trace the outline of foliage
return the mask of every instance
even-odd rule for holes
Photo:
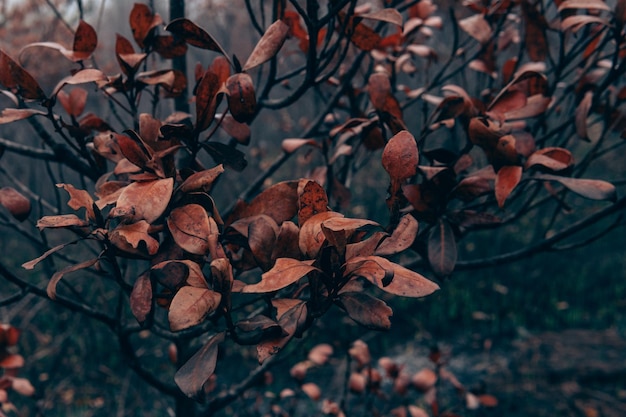
[[[93,56],[99,41],[97,31],[81,18],[70,42],[32,42],[16,58],[0,50],[0,86],[14,105],[1,111],[0,123],[30,123],[40,136],[43,148],[0,138],[0,150],[46,164],[56,163],[69,180],[55,182],[69,197],[70,214],[18,181],[0,190],[3,220],[28,237],[33,233],[16,225],[29,219],[35,200],[42,214],[35,226],[44,234],[33,239],[44,254],[22,265],[26,269],[56,266],[44,290],[2,266],[2,276],[22,292],[32,292],[104,323],[115,333],[134,370],[161,391],[182,401],[187,397],[206,403],[205,413],[213,413],[241,395],[295,337],[300,337],[335,305],[359,325],[376,330],[390,329],[392,312],[382,294],[424,298],[440,288],[437,282],[459,269],[495,265],[552,250],[586,244],[607,231],[573,240],[607,217],[619,225],[626,201],[613,184],[588,173],[615,176],[619,168],[597,169],[626,143],[623,112],[626,3],[618,1],[615,10],[600,0],[466,2],[466,9],[440,15],[430,1],[388,1],[369,5],[347,0],[276,2],[257,10],[246,2],[259,39],[244,62],[226,50],[210,32],[187,18],[172,19],[168,24],[145,4],[135,4],[128,18],[134,43],[118,33],[115,44],[116,75],[97,69]],[[242,182],[249,162],[244,149],[253,141],[251,128],[263,110],[290,108],[308,100],[312,91],[326,102],[301,135],[282,139],[280,154],[230,206],[219,204],[216,193],[227,174],[239,173]],[[351,188],[379,158],[387,177],[388,224],[341,215],[350,208]],[[475,259],[465,259],[457,243],[474,239],[475,232],[505,228],[538,217],[536,232],[516,250]],[[254,344],[259,364],[244,382],[217,394],[209,391],[222,350]],[[174,344],[170,355],[177,368],[173,385],[140,360],[130,337],[145,329]],[[74,67],[49,93],[21,63],[24,56],[40,49],[55,51]],[[85,299],[66,277],[73,273],[101,278],[115,294],[116,306]],[[271,183],[270,177],[295,154],[315,154],[307,178]],[[213,58],[210,65],[197,64],[192,81],[177,63],[192,47]],[[433,49],[434,29],[454,33],[450,51]],[[54,246],[44,237],[46,231],[66,232],[74,238]],[[193,99],[191,114],[177,100],[176,111],[163,104],[180,97]],[[85,249],[69,256],[66,248],[79,242]],[[471,76],[480,82],[473,86],[454,84]],[[107,104],[87,111],[98,98]]]

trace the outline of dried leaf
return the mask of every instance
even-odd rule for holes
[[[134,316],[140,324],[143,324],[147,319],[152,310],[153,290],[149,272],[140,275],[135,282],[131,293],[129,299],[131,311]]]
[[[277,315],[278,323],[287,335],[274,339],[261,342],[257,346],[257,354],[259,363],[262,363],[270,357],[280,352],[284,347],[301,329],[306,323],[308,312],[306,302],[298,300],[284,300],[276,299],[271,302],[277,310]]]
[[[564,170],[574,165],[574,159],[572,153],[566,149],[557,147],[548,147],[536,151],[529,156],[525,165],[527,169],[533,166],[540,166],[555,172]]]
[[[439,276],[443,277],[448,276],[453,272],[457,259],[457,247],[455,237],[452,229],[447,221],[440,219],[438,223],[431,230],[428,239],[428,260],[434,272]]]
[[[487,43],[491,39],[492,33],[491,27],[482,14],[476,14],[469,17],[462,19],[458,22],[460,27],[467,33],[482,44]]]
[[[611,11],[610,7],[604,1],[600,0],[567,0],[560,3],[558,7],[559,12],[569,9],[585,9],[600,10]]]
[[[213,121],[218,103],[217,102],[217,95],[221,87],[219,76],[210,71],[206,71],[198,83],[196,90],[196,126],[195,128],[198,133],[204,131]]]
[[[327,343],[323,343],[315,346],[310,350],[306,358],[316,365],[321,366],[327,363],[330,357],[333,353],[333,347]]]
[[[301,180],[298,186],[298,222],[301,226],[306,223],[307,220],[316,214],[328,211],[328,198],[323,187],[316,182],[311,180]]]
[[[268,317],[261,315],[257,315],[250,319],[242,320],[236,323],[237,333],[237,342],[245,345],[257,344],[265,340],[278,338],[286,335],[278,323]]]
[[[278,225],[285,221],[290,220],[297,214],[298,208],[298,181],[285,181],[273,185],[262,192],[252,200],[249,204],[243,203],[236,207],[232,214],[226,222],[227,225],[232,223],[234,220],[261,214],[271,216]]]
[[[316,258],[319,252],[326,241],[326,239],[322,229],[322,223],[327,220],[334,217],[344,217],[339,213],[330,211],[326,211],[315,215],[308,219],[307,222],[301,225],[298,244],[300,250],[308,259],[312,259]]]
[[[346,292],[339,295],[339,302],[346,311],[350,318],[369,329],[380,330],[388,330],[391,326],[390,318],[393,313],[392,309],[383,301],[362,292]]]
[[[45,259],[49,256],[64,248],[69,245],[77,243],[79,241],[74,241],[62,244],[61,244],[50,249],[40,256],[30,261],[24,263],[22,266],[24,269],[31,270],[40,262]]]
[[[407,179],[415,175],[419,158],[417,146],[415,139],[408,131],[401,131],[392,137],[386,145],[382,155],[382,162],[383,166],[393,180],[400,181]]]
[[[217,360],[219,344],[223,342],[226,334],[222,332],[217,334],[209,339],[207,343],[186,362],[176,373],[174,377],[175,382],[184,394],[191,398],[203,401],[205,393],[205,386],[209,381],[214,372]]]
[[[505,201],[513,190],[519,183],[522,177],[523,169],[519,166],[504,166],[498,171],[495,182],[495,191],[496,199],[500,208],[504,206]]]
[[[228,56],[218,42],[207,32],[189,20],[184,18],[180,18],[174,20],[167,25],[165,29],[180,38],[190,45],[203,49],[210,50],[221,53],[225,56]]]
[[[403,18],[400,12],[393,8],[385,8],[374,12],[363,14],[358,15],[359,18],[380,21],[390,23],[402,27],[403,25]]]
[[[408,297],[423,297],[428,295],[439,289],[438,285],[419,274],[394,263],[384,258],[376,256],[361,257],[353,258],[346,262],[344,276],[361,276],[386,292],[397,295]]]
[[[98,262],[98,259],[96,258],[73,265],[68,266],[57,272],[53,275],[48,284],[46,290],[48,297],[53,300],[56,299],[56,289],[57,285],[62,278],[67,274],[73,272],[91,267]],[[29,269],[24,264],[23,266],[27,269]]]
[[[23,378],[13,377],[11,380],[11,388],[15,391],[21,395],[26,396],[33,396],[35,393],[35,389],[28,379]]]
[[[71,116],[77,117],[81,115],[84,110],[86,103],[88,92],[84,89],[79,87],[73,89],[69,94],[64,91],[60,91],[57,98],[67,113]]]
[[[257,44],[243,67],[243,71],[247,71],[258,66],[271,59],[278,53],[287,37],[289,30],[289,26],[281,20],[277,20],[268,27],[268,28]]]
[[[82,208],[85,208],[88,219],[95,220],[96,218],[94,207],[94,202],[91,196],[87,191],[83,190],[76,189],[73,185],[69,184],[63,184],[59,183],[61,184],[56,184],[57,188],[63,188],[70,195],[70,199],[67,204],[71,209],[78,210]]]
[[[141,48],[146,48],[145,42],[146,38],[150,35],[152,30],[163,23],[163,22],[159,14],[154,14],[150,8],[146,4],[135,3],[129,17],[130,24],[134,39]]]
[[[391,255],[399,253],[410,247],[413,243],[417,235],[418,227],[418,223],[412,215],[408,214],[401,218],[397,226],[393,232],[392,235],[382,241],[375,251],[375,254],[379,256]]]
[[[23,68],[5,53],[4,51],[0,49],[0,84],[25,99],[30,100],[42,100],[46,98],[45,94],[35,79]]]
[[[524,19],[525,27],[525,33],[524,40],[529,57],[533,61],[541,61],[545,60],[548,50],[548,44],[545,31],[549,27],[544,16],[537,10],[537,6],[528,2],[522,2],[522,15]]]
[[[221,294],[206,288],[200,288],[188,286],[183,286],[178,291],[172,300],[169,308],[168,319],[172,331],[179,331],[191,327],[200,323],[210,314],[217,310],[221,300]]]
[[[29,199],[11,187],[2,187],[0,190],[0,204],[6,208],[13,217],[19,221],[23,221],[27,219],[31,211],[31,204]]]
[[[149,234],[150,224],[143,220],[129,224],[120,224],[110,232],[109,239],[114,246],[123,251],[132,254],[145,255],[146,250],[148,255],[155,255],[159,248],[159,242]],[[144,242],[145,248],[140,246],[140,242]]]
[[[83,20],[80,20],[79,25],[74,34],[73,51],[74,58],[77,60],[83,60],[89,58],[96,48],[98,40],[96,30]]]
[[[248,285],[243,288],[242,292],[247,293],[264,293],[276,291],[286,287],[294,283],[311,272],[320,271],[309,263],[289,258],[279,258],[272,269],[262,275],[261,281],[255,284]]]
[[[232,115],[228,114],[223,117],[222,121],[219,126],[229,135],[235,139],[240,144],[246,146],[250,143],[251,132],[250,128],[245,124],[236,121]]]
[[[89,226],[89,222],[80,218],[73,214],[69,214],[65,215],[45,216],[38,220],[37,227],[40,231],[46,228],[55,228],[78,227],[85,227]]]
[[[321,149],[321,145],[314,139],[292,138],[284,139],[281,144],[282,150],[287,153],[290,154],[294,152],[302,147],[307,145]]]
[[[238,73],[229,77],[226,82],[226,89],[228,92],[228,99],[229,109],[235,120],[241,123],[250,123],[255,115],[257,106],[254,85],[251,76],[245,73]]]
[[[560,183],[571,191],[582,196],[583,197],[594,200],[608,200],[613,202],[617,200],[617,194],[615,186],[608,182],[600,180],[595,180],[575,178],[564,177],[546,174],[539,174],[541,175],[536,175],[532,178],[550,181],[556,181]]]
[[[209,222],[209,217],[205,209],[201,206],[197,204],[189,204],[172,210],[167,220],[168,227],[175,241],[181,248],[190,253],[198,255],[204,255],[209,253],[210,248],[211,226]]]
[[[2,110],[0,114],[0,124],[6,124],[11,123],[17,121],[26,119],[35,115],[46,115],[45,112],[33,109],[27,109],[7,108]]]
[[[221,164],[216,167],[198,172],[191,175],[181,184],[178,190],[183,193],[188,193],[198,191],[209,193],[215,181],[224,171],[224,167]]]
[[[135,222],[143,219],[147,222],[152,223],[158,219],[165,211],[169,203],[172,194],[174,181],[172,177],[158,180],[142,182],[134,182],[124,188],[117,200],[116,207],[110,211],[110,217],[121,217],[130,222]]]

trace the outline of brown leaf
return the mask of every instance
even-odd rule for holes
[[[566,149],[557,147],[548,147],[536,151],[528,157],[525,167],[528,168],[538,165],[555,172],[564,170],[574,165],[574,159],[572,153]]]
[[[129,17],[130,24],[134,39],[138,45],[142,48],[146,47],[145,43],[146,39],[153,29],[162,24],[163,22],[159,14],[154,14],[150,8],[146,4],[135,3]]]
[[[238,73],[229,77],[226,82],[226,88],[228,92],[228,103],[230,111],[235,120],[241,123],[250,123],[256,112],[256,99],[253,80],[247,73]]]
[[[279,337],[286,336],[279,324],[268,317],[261,315],[257,315],[250,319],[241,320],[235,324],[238,330],[237,335],[237,342],[243,344],[256,344],[268,339],[274,339]]]
[[[438,285],[419,274],[394,263],[384,258],[376,256],[361,257],[353,258],[346,262],[344,276],[361,276],[386,292],[397,295],[408,297],[423,297],[428,295],[439,289]]]
[[[83,60],[89,58],[96,48],[98,40],[96,31],[89,24],[82,20],[80,20],[79,25],[74,34],[73,51],[74,60]]]
[[[85,227],[89,226],[89,222],[80,218],[73,214],[65,214],[67,215],[44,216],[37,221],[37,227],[40,231],[46,228],[55,228],[78,227]]]
[[[262,363],[270,357],[280,352],[282,349],[301,329],[305,325],[308,313],[306,302],[298,300],[282,300],[278,299],[271,302],[278,311],[276,317],[280,326],[287,335],[274,339],[261,342],[257,346],[257,354],[259,363]],[[285,303],[282,301],[288,301]]]
[[[254,220],[248,224],[248,245],[256,261],[263,271],[269,270],[272,266],[273,262],[272,255],[273,249],[279,230],[273,219],[265,215],[254,216]]]
[[[87,191],[83,190],[76,189],[73,185],[69,184],[63,184],[59,183],[61,184],[56,184],[57,188],[63,188],[70,195],[70,199],[67,204],[71,209],[78,210],[82,208],[85,208],[87,216],[90,220],[95,220],[96,218],[94,210],[94,202],[91,196]]]
[[[0,114],[0,124],[5,124],[10,123],[21,120],[26,119],[35,115],[45,115],[45,112],[33,109],[25,109],[7,108],[2,110]]]
[[[382,158],[382,162],[383,166],[393,180],[400,181],[407,179],[415,175],[419,158],[417,146],[415,139],[408,131],[401,131],[390,139],[383,151]]]
[[[438,223],[431,230],[428,239],[428,260],[434,272],[439,276],[443,277],[448,276],[453,272],[457,259],[457,247],[455,237],[451,227],[447,221],[440,219]]]
[[[152,309],[153,289],[149,273],[144,273],[138,277],[134,284],[133,289],[130,295],[129,299],[131,311],[134,316],[140,324],[143,324],[147,319]]]
[[[159,248],[159,242],[154,238],[148,234],[151,225],[143,219],[134,223],[128,224],[121,224],[111,231],[109,237],[112,244],[122,251],[133,254],[145,255],[146,250],[148,255],[155,255]],[[140,248],[140,242],[144,242],[144,246]]]
[[[46,291],[49,298],[53,300],[56,299],[56,289],[57,285],[62,278],[67,274],[73,272],[91,267],[98,262],[98,259],[96,258],[73,265],[70,265],[55,273],[50,280],[47,286]]]
[[[197,263],[187,260],[168,260],[155,264],[151,269],[151,273],[158,283],[162,285],[169,290],[175,291],[186,283],[193,287],[202,288],[208,288],[200,267]],[[189,279],[193,274],[193,278]]]
[[[57,98],[67,113],[71,116],[77,117],[81,115],[84,110],[86,103],[88,93],[85,89],[79,88],[74,88],[69,94],[64,91],[60,91]]]
[[[11,187],[2,187],[0,190],[0,204],[6,208],[13,217],[19,221],[23,221],[27,219],[31,211],[31,204],[29,199]]]
[[[223,165],[219,165],[215,167],[195,173],[188,177],[180,186],[178,190],[183,193],[188,193],[198,191],[209,193],[215,181],[224,171]]]
[[[460,27],[467,33],[472,37],[482,44],[486,43],[491,39],[492,33],[491,27],[482,14],[476,14],[469,17],[462,19],[458,22]]]
[[[375,251],[375,254],[379,256],[391,255],[399,253],[410,247],[413,243],[417,235],[418,227],[418,223],[412,215],[408,214],[401,218],[397,226],[393,232],[392,235],[382,241]]]
[[[134,182],[124,188],[117,200],[116,207],[110,211],[110,217],[121,217],[130,222],[134,222],[144,219],[147,223],[152,223],[158,219],[165,211],[169,203],[172,194],[174,182],[172,178],[163,179],[143,182]]]
[[[525,35],[524,40],[529,57],[533,61],[541,61],[545,60],[548,50],[548,45],[545,31],[548,27],[545,17],[537,10],[537,6],[528,2],[522,2],[522,14],[525,25]]]
[[[562,2],[558,7],[559,12],[569,9],[587,9],[600,10],[611,11],[610,7],[604,1],[600,0],[567,0]]]
[[[294,138],[291,138],[282,140],[281,146],[282,150],[287,153],[290,154],[294,152],[302,147],[307,145],[321,149],[321,145],[314,139]]]
[[[253,50],[243,67],[243,71],[247,71],[258,66],[271,59],[278,53],[287,37],[289,30],[289,26],[281,20],[278,20],[270,25]]]
[[[255,284],[248,285],[243,288],[242,292],[247,293],[264,293],[276,291],[286,287],[294,283],[303,277],[314,271],[320,271],[309,263],[289,258],[279,258],[272,269],[262,275],[261,281]]]
[[[180,38],[190,45],[203,49],[210,50],[221,53],[225,56],[228,56],[216,40],[207,32],[189,20],[184,18],[180,18],[174,20],[167,25],[165,29]]]
[[[347,23],[345,25],[345,34],[355,46],[364,51],[370,51],[376,48],[382,40],[382,37],[365,24],[359,22],[360,19],[355,18],[355,16],[350,16]],[[338,15],[341,27],[343,25],[346,18],[345,12],[340,12]]]
[[[307,220],[316,214],[328,211],[328,198],[323,187],[316,182],[311,180],[300,180],[298,187],[298,222],[301,227]]]
[[[21,395],[26,396],[33,396],[35,393],[35,389],[28,379],[24,378],[13,377],[11,381],[11,388],[15,391]]]
[[[239,122],[234,119],[231,114],[226,114],[228,115],[224,116],[219,126],[229,135],[235,139],[240,144],[247,146],[250,142],[251,132],[250,128],[245,124]]]
[[[350,239],[357,230],[364,230],[378,228],[382,227],[377,223],[367,219],[356,219],[341,217],[332,217],[321,223],[321,229],[329,244],[337,249],[338,253],[343,254],[345,253],[346,246]]]
[[[202,146],[217,164],[223,164],[238,172],[243,171],[247,165],[247,161],[245,158],[245,154],[234,146],[212,141],[203,143]]]
[[[21,368],[25,365],[25,361],[23,355],[15,354],[8,353],[0,357],[0,368],[9,369],[14,369]]]
[[[74,241],[62,244],[61,244],[50,249],[40,256],[30,261],[24,263],[22,266],[24,269],[31,270],[40,262],[45,259],[49,256],[64,248],[69,245],[77,243],[79,241]]]
[[[183,393],[189,397],[200,401],[204,399],[205,393],[205,386],[209,381],[214,372],[217,360],[219,344],[223,342],[226,334],[222,332],[215,335],[208,340],[206,344],[187,361],[175,374],[174,379],[176,383]]]
[[[2,50],[0,48],[0,84],[27,100],[42,100],[46,98],[45,94],[35,79],[23,68],[11,58]]]
[[[218,76],[209,70],[204,73],[197,86],[196,91],[196,131],[201,132],[208,128],[208,127],[213,121],[218,103],[217,102],[217,95],[221,86]]]
[[[365,19],[373,20],[390,23],[402,27],[403,25],[403,18],[400,12],[393,8],[385,8],[374,12],[363,14],[359,14],[358,17]]]
[[[170,325],[170,329],[175,332],[191,327],[200,323],[210,314],[217,310],[221,300],[221,294],[206,288],[200,288],[188,286],[183,286],[177,292],[171,302],[169,309],[168,318]]]
[[[187,46],[183,39],[174,38],[173,36],[156,36],[154,40],[154,49],[162,58],[167,59],[172,59],[178,57],[184,56],[187,51]]]
[[[187,252],[198,255],[204,255],[210,252],[210,238],[212,233],[208,215],[205,209],[201,206],[197,204],[189,204],[172,210],[167,220],[168,227],[176,243]]]
[[[327,363],[330,357],[333,353],[333,347],[330,344],[324,343],[315,346],[310,350],[306,358],[316,365],[321,366]]]
[[[93,82],[108,82],[108,77],[102,72],[100,70],[87,68],[89,69],[83,69],[75,73],[71,76],[65,78],[60,81],[55,87],[51,95],[56,96],[62,88],[68,85],[75,85],[88,83]]]
[[[278,225],[285,221],[290,220],[295,216],[298,210],[298,181],[285,181],[273,185],[262,192],[252,200],[249,204],[243,203],[237,206],[226,222],[227,225],[232,223],[234,220],[261,214],[265,214],[274,219]]]
[[[132,137],[130,131],[127,131],[128,135],[116,135],[116,141],[123,156],[131,163],[140,168],[144,168],[148,163],[152,156],[145,145],[136,133],[132,132]]]
[[[390,318],[393,313],[392,309],[383,301],[361,292],[349,292],[340,294],[339,301],[342,306],[346,311],[350,318],[369,329],[380,330],[388,330],[391,326]]]
[[[424,368],[419,371],[412,376],[411,382],[416,389],[422,392],[425,392],[434,387],[438,379],[437,374],[432,370],[428,368]]]
[[[322,392],[318,385],[312,382],[310,382],[302,384],[301,388],[304,393],[313,401],[317,401],[321,398]]]
[[[522,177],[523,168],[519,166],[504,166],[498,171],[495,182],[495,191],[496,199],[500,208],[504,206],[505,201],[513,190],[519,183]]]
[[[374,72],[368,79],[367,89],[370,100],[375,109],[379,111],[383,111],[387,98],[391,93],[391,83],[388,75],[383,72]]]
[[[534,179],[538,179],[550,181],[556,181],[560,183],[571,191],[582,196],[583,197],[594,200],[602,200],[617,201],[617,194],[615,186],[608,182],[600,180],[595,180],[564,177],[546,174],[540,174],[533,177]]]
[[[300,227],[300,231],[298,245],[301,251],[308,259],[312,259],[316,258],[319,252],[326,241],[326,239],[322,229],[322,223],[327,220],[334,217],[343,217],[340,213],[329,211],[319,213],[311,217]]]

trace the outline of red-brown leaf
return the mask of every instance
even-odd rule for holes
[[[226,222],[227,226],[235,220],[260,214],[264,214],[273,218],[278,225],[285,221],[290,220],[295,216],[298,210],[298,181],[285,181],[273,185],[262,192],[257,196],[248,204],[241,202],[235,209],[232,214]]]
[[[188,286],[183,286],[178,291],[172,300],[169,309],[168,318],[171,331],[179,331],[191,327],[200,323],[210,314],[216,310],[220,303],[221,299],[221,294],[206,288],[200,288]]]
[[[89,58],[96,48],[98,40],[96,31],[89,24],[82,20],[80,20],[79,25],[74,34],[73,53],[75,60],[83,60]]]
[[[247,71],[260,65],[274,57],[278,53],[287,37],[289,30],[289,26],[281,20],[277,20],[268,27],[268,28],[257,44],[243,67],[243,71]]]
[[[298,222],[301,227],[307,220],[316,214],[328,211],[328,198],[323,187],[316,182],[311,180],[301,180],[298,186]]]
[[[294,259],[288,258],[279,258],[272,269],[262,275],[261,281],[255,284],[245,286],[242,292],[247,293],[264,293],[276,291],[286,287],[297,281],[311,272],[319,270],[308,263]]]
[[[29,199],[11,187],[0,188],[0,205],[4,206],[11,214],[15,218],[19,221],[23,221],[28,218],[31,211],[31,204]]]
[[[140,324],[144,324],[152,309],[153,289],[149,273],[144,273],[137,278],[134,285],[131,293],[129,299],[131,311],[134,316]]]
[[[168,178],[158,180],[142,182],[135,182],[124,188],[117,200],[116,207],[111,210],[110,217],[123,217],[131,222],[135,222],[143,219],[149,223],[153,223],[163,214],[169,203],[172,194],[174,182],[172,178]]]
[[[418,222],[412,215],[408,214],[401,218],[397,226],[393,232],[392,235],[382,241],[375,251],[375,254],[379,256],[391,255],[399,253],[410,247],[413,243],[417,235],[418,227]]]
[[[168,227],[176,243],[187,252],[198,255],[204,255],[209,253],[212,230],[206,210],[201,206],[197,204],[188,204],[173,210],[167,220]]]
[[[439,289],[438,285],[415,272],[407,269],[384,258],[376,256],[361,257],[353,258],[346,262],[344,276],[361,276],[386,292],[397,295],[408,297],[423,297],[428,295]]]
[[[339,213],[330,211],[326,211],[317,214],[309,218],[300,228],[299,240],[298,245],[301,251],[308,259],[312,259],[316,258],[321,248],[325,244],[326,239],[322,229],[322,223],[325,221],[334,217],[344,217]]]
[[[230,76],[226,82],[226,88],[228,92],[228,102],[230,111],[235,120],[241,123],[250,123],[256,112],[256,98],[254,86],[252,79],[247,73],[239,73]]]
[[[0,124],[5,124],[10,123],[28,118],[35,115],[45,115],[46,113],[42,111],[34,109],[25,109],[27,108],[19,109],[11,108],[7,108],[2,110],[0,114]]]
[[[77,211],[82,208],[85,208],[87,216],[90,220],[95,220],[96,218],[94,210],[94,202],[91,196],[88,192],[84,190],[76,189],[73,185],[69,184],[63,184],[59,183],[61,184],[56,184],[57,188],[63,188],[70,195],[70,199],[67,204],[71,208]]]
[[[505,201],[513,190],[519,183],[521,179],[523,170],[521,166],[504,166],[498,171],[495,182],[495,191],[496,199],[500,208],[504,206]]]
[[[183,39],[190,45],[200,48],[222,53],[225,56],[227,56],[220,44],[208,33],[206,31],[189,20],[184,18],[180,18],[174,20],[167,25],[165,29],[166,30],[172,33],[176,36]]]
[[[77,117],[81,115],[84,110],[86,103],[88,93],[85,89],[79,88],[74,88],[69,94],[64,91],[60,91],[57,98],[67,113],[71,116]]]
[[[139,222],[128,224],[121,224],[111,231],[109,238],[112,244],[122,251],[129,253],[142,255],[146,252],[150,255],[155,255],[159,248],[159,242],[154,238],[148,234],[151,225],[144,220],[137,221]],[[140,242],[144,242],[144,247],[140,247]]]
[[[67,215],[44,216],[37,221],[37,227],[40,231],[46,228],[54,228],[77,227],[85,227],[89,225],[89,222],[80,218],[73,214],[65,214]]]
[[[129,17],[130,24],[134,39],[141,48],[145,47],[144,42],[152,30],[163,23],[163,22],[159,14],[154,14],[150,8],[146,4],[135,3]]]
[[[428,238],[428,260],[434,272],[439,276],[445,277],[452,273],[456,264],[457,258],[457,247],[455,237],[451,227],[447,221],[440,219],[438,223],[432,228]]]
[[[393,180],[400,181],[407,179],[415,175],[419,158],[417,146],[415,139],[408,131],[400,131],[390,139],[383,151],[382,158],[382,162],[383,166]]]
[[[482,14],[476,14],[469,17],[463,19],[458,22],[460,27],[467,33],[472,37],[482,44],[486,43],[490,40],[492,33],[491,27]]]
[[[186,193],[200,191],[207,193],[209,193],[215,181],[224,171],[223,165],[217,165],[216,167],[198,172],[191,175],[183,182],[179,188],[179,192]]]
[[[201,132],[208,128],[214,118],[217,106],[217,95],[221,86],[218,75],[217,75],[210,71],[206,71],[200,80],[196,89],[196,128],[197,132]]]
[[[388,330],[391,326],[390,318],[393,313],[392,309],[383,301],[362,292],[348,292],[340,294],[339,299],[340,303],[346,311],[349,317],[358,323],[370,329],[379,330]]]
[[[363,14],[359,14],[358,17],[365,19],[374,20],[393,24],[402,27],[403,25],[403,18],[400,12],[393,8],[385,8],[374,12]]]
[[[556,181],[560,183],[571,191],[582,196],[583,197],[594,200],[603,200],[616,201],[617,195],[615,186],[608,182],[600,180],[596,180],[555,176],[555,175],[542,174],[534,176],[533,178],[551,181]]]
[[[280,326],[287,335],[274,339],[269,340],[262,342],[257,345],[257,352],[259,363],[262,363],[270,357],[280,352],[285,345],[297,334],[306,322],[308,311],[306,303],[299,300],[273,300],[272,304],[277,309],[277,313],[276,317]],[[285,304],[281,301],[287,301]]]
[[[46,290],[48,297],[53,300],[56,299],[56,288],[58,283],[66,274],[91,267],[99,260],[96,258],[73,265],[68,266],[57,272],[53,275],[48,284]]]
[[[23,68],[11,58],[2,50],[0,48],[0,84],[16,93],[25,99],[34,100],[41,100],[46,98],[45,94],[35,79]]]
[[[576,134],[583,139],[588,139],[587,123],[587,119],[591,106],[593,98],[593,91],[587,91],[579,104],[576,108],[575,113],[575,118]]]
[[[223,342],[225,337],[225,333],[220,333],[210,338],[207,343],[186,362],[176,373],[174,377],[175,382],[184,394],[191,398],[198,400],[203,400],[205,395],[205,386],[209,381],[214,372],[217,360],[219,344]]]

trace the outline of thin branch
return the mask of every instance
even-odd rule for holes
[[[592,225],[604,218],[621,211],[626,208],[626,197],[623,197],[612,205],[605,208],[573,224],[550,237],[540,242],[525,247],[518,250],[498,255],[488,258],[466,261],[458,261],[455,268],[457,270],[471,270],[480,268],[496,266],[526,258],[548,250],[552,249],[555,244],[579,232],[583,229]]]

